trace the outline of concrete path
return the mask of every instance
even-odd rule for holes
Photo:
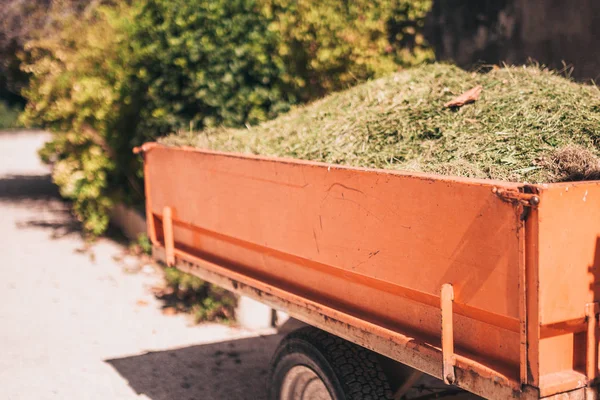
[[[82,251],[84,245],[77,225],[51,183],[48,168],[38,161],[36,151],[48,137],[42,132],[0,132],[0,400],[33,399],[150,399],[154,400],[223,399],[264,399],[266,368],[281,335],[258,336],[258,333],[216,324],[194,326],[186,315],[166,316],[161,313],[160,304],[147,290],[159,279],[153,274],[127,274],[113,258],[122,252],[122,246],[109,240],[101,240],[89,251]]]

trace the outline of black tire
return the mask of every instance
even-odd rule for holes
[[[304,366],[313,371],[324,384],[333,400],[391,400],[393,397],[388,380],[373,352],[313,327],[304,327],[293,332],[283,339],[275,353],[271,362],[271,368],[269,380],[269,400],[294,400],[281,397],[282,389],[289,371],[296,366]]]

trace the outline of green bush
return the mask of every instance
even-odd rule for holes
[[[219,125],[230,126],[254,125],[288,110],[291,104],[308,101],[368,79],[386,74],[399,68],[431,60],[434,54],[424,41],[422,32],[425,16],[433,0],[359,0],[350,2],[339,0],[226,0],[218,1],[150,0],[143,5],[137,17],[131,43],[137,60],[136,81],[147,89],[139,129],[139,138],[151,138],[180,129],[200,129]]]
[[[433,60],[433,52],[425,43],[423,32],[425,17],[432,4],[432,0],[359,0],[353,1],[331,0],[262,0],[266,15],[273,20],[271,29],[280,34],[279,53],[286,67],[284,78],[302,102],[321,97],[329,92],[347,88],[365,80],[392,72],[399,68]]]
[[[208,321],[231,321],[234,317],[234,310],[237,303],[237,299],[234,294],[224,289],[204,281],[199,278],[174,268],[165,268],[165,280],[168,288],[170,289],[169,294],[165,294],[160,297],[166,302],[166,307],[174,307],[177,311],[192,312],[197,322]]]
[[[19,126],[18,119],[20,111],[18,107],[14,106],[10,106],[7,102],[0,100],[0,129],[6,129],[15,128]]]
[[[25,45],[28,56],[24,63],[25,71],[33,75],[29,86],[23,93],[29,100],[22,119],[26,123],[40,125],[53,131],[53,139],[40,151],[43,159],[54,164],[53,177],[63,196],[72,200],[75,213],[83,223],[85,231],[96,235],[103,232],[108,224],[108,212],[113,203],[114,196],[125,187],[135,187],[141,194],[140,185],[136,181],[137,165],[132,161],[130,139],[136,123],[137,105],[131,91],[131,53],[127,45],[130,19],[134,13],[134,9],[127,6],[98,7],[81,16],[69,15],[54,19],[54,23]],[[53,13],[60,15],[60,9],[53,9]]]
[[[53,178],[64,197],[73,200],[75,214],[79,217],[86,232],[96,235],[102,233],[108,225],[108,213],[115,201],[143,202],[140,160],[130,153],[134,146],[184,127],[202,127],[214,124],[230,126],[259,122],[287,109],[286,93],[281,90],[278,79],[281,66],[270,56],[275,50],[277,36],[267,30],[267,21],[252,0],[210,2],[153,0],[127,5],[99,6],[79,16],[54,17],[54,24],[25,45],[28,56],[24,63],[25,71],[32,75],[31,83],[24,93],[29,101],[22,121],[48,128],[54,133],[53,140],[40,152],[43,159],[54,164]],[[50,10],[60,16],[61,9]]]
[[[262,13],[256,0],[149,0],[144,4],[136,20],[135,31],[131,40],[134,50],[139,56],[136,68],[136,79],[146,87],[145,102],[138,131],[141,138],[163,134],[174,130],[218,125],[235,126],[254,124],[276,116],[279,112],[287,110],[293,95],[283,90],[281,77],[285,66],[277,55],[278,35],[269,29],[269,21]]]
[[[249,126],[274,117],[290,106],[392,71],[402,66],[426,61],[432,56],[421,35],[423,20],[432,0],[385,0],[348,2],[340,0],[135,0],[130,3],[118,2],[87,8],[81,13],[65,12],[60,2],[53,3],[46,28],[25,45],[24,70],[33,77],[24,93],[28,102],[22,121],[50,129],[55,136],[41,152],[43,159],[54,164],[53,177],[63,196],[73,200],[74,212],[83,223],[85,231],[95,235],[102,233],[108,225],[108,213],[115,201],[143,203],[141,161],[130,152],[134,146],[174,131],[186,129],[195,130],[213,126]]]

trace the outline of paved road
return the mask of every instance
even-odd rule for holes
[[[112,257],[121,253],[123,247],[109,240],[100,240],[89,253],[80,251],[84,246],[77,225],[51,183],[48,168],[38,162],[36,151],[48,137],[42,133],[0,133],[0,400],[35,399],[147,399],[158,400],[219,399],[265,399],[265,369],[280,335],[257,336],[255,332],[214,324],[193,326],[185,316],[164,316],[160,310],[160,304],[147,290],[158,278],[153,275],[126,273]]]

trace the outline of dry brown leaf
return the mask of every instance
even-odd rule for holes
[[[456,107],[461,107],[467,104],[472,103],[479,99],[479,97],[483,88],[481,85],[479,85],[463,93],[457,97],[446,103],[444,106],[449,108]]]
[[[167,315],[171,316],[177,314],[177,310],[173,307],[167,307],[162,309],[162,313],[163,315]]]

